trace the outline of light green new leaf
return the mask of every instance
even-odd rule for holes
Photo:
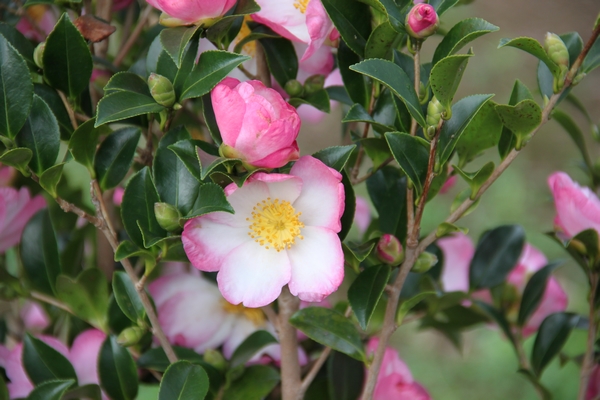
[[[470,58],[473,54],[460,54],[446,57],[437,62],[431,71],[430,80],[430,85],[433,92],[438,101],[444,106],[446,110],[450,109],[452,102]]]
[[[468,173],[461,170],[458,166],[454,166],[454,168],[463,179],[467,182],[471,189],[470,199],[473,200],[475,199],[481,187],[493,173],[495,166],[491,161],[487,163],[477,171],[472,173]]]
[[[20,147],[5,151],[0,157],[0,163],[5,164],[3,165],[11,166],[17,169],[25,176],[30,176],[28,165],[34,153],[29,149]]]
[[[536,40],[532,38],[526,37],[518,37],[520,38],[509,39],[505,38],[500,41],[498,48],[508,46],[517,48],[529,53],[536,57],[540,60],[545,63],[555,77],[560,74],[560,69],[558,65],[549,57],[540,43]]]
[[[66,163],[61,163],[51,167],[42,173],[42,174],[39,178],[39,182],[40,186],[50,194],[53,198],[57,198],[57,186],[62,175],[63,168]]]
[[[505,127],[512,131],[516,138],[516,144],[515,148],[519,150],[524,146],[529,139],[532,132],[539,126],[542,121],[542,111],[539,105],[534,100],[525,99],[513,106],[507,105],[497,105],[496,110]]]

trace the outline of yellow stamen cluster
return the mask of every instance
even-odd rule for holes
[[[247,24],[248,22],[252,22],[251,16],[247,15],[244,18],[242,25],[238,34],[233,42],[235,45],[244,39],[252,33],[250,29]],[[243,45],[243,49],[246,54],[251,57],[254,57],[256,52],[256,41],[251,41]]]
[[[306,10],[309,0],[296,0],[293,5],[297,9],[303,14],[307,13],[306,12]]]
[[[278,251],[291,248],[297,238],[302,240],[301,229],[305,225],[299,220],[301,213],[296,211],[290,202],[277,199],[272,200],[270,197],[256,205],[253,209],[251,218],[246,219],[250,224],[248,233],[255,241],[267,249],[272,248]]]
[[[230,303],[223,299],[223,309],[228,313],[237,314],[241,314],[247,319],[251,321],[255,326],[259,327],[264,325],[266,321],[265,316],[263,312],[260,308],[248,308],[242,305],[243,304],[234,305]]]

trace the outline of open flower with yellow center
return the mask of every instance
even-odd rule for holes
[[[304,301],[318,302],[336,290],[343,280],[344,261],[341,243],[337,234],[341,228],[340,219],[344,209],[344,191],[340,174],[311,156],[303,156],[295,163],[289,174],[270,174],[259,172],[252,175],[241,189],[232,183],[224,190],[236,214],[217,212],[198,217],[187,222],[182,237],[184,249],[193,265],[203,271],[218,271],[217,280],[219,289],[224,297],[232,304],[242,304],[247,307],[261,307],[274,301],[279,295],[283,286],[288,285],[290,292]]]

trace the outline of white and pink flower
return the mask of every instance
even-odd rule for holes
[[[445,292],[459,291],[468,292],[469,288],[469,268],[471,260],[475,252],[475,248],[470,238],[466,235],[462,233],[455,233],[454,235],[442,238],[437,241],[437,244],[443,252],[444,258],[444,264],[441,279]]]
[[[224,190],[236,214],[218,212],[197,217],[186,223],[182,237],[184,249],[193,265],[203,271],[218,271],[217,280],[221,293],[232,304],[242,303],[247,307],[261,307],[274,301],[279,295],[283,286],[288,285],[290,292],[304,301],[318,302],[336,290],[342,282],[344,274],[344,259],[340,241],[337,234],[340,230],[345,198],[341,174],[311,156],[304,156],[294,164],[289,174],[269,174],[258,172],[251,176],[241,189],[232,183]]]
[[[0,254],[4,253],[7,249],[14,246],[20,242],[21,237],[24,227],[32,216],[38,211],[47,205],[44,199],[40,194],[32,199],[27,188],[22,188],[18,190],[10,187],[0,187]]]

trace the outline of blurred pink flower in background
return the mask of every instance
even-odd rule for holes
[[[448,177],[448,178],[444,183],[440,189],[439,192],[440,194],[444,194],[446,193],[456,184],[458,177],[457,175],[455,175]]]
[[[590,375],[586,393],[585,396],[585,400],[593,400],[597,399],[600,394],[600,364],[595,364]]]
[[[391,347],[387,347],[384,354],[380,372],[377,379],[373,396],[373,400],[430,400],[431,398],[426,390],[420,384],[415,381],[408,367],[400,358],[397,351]],[[380,338],[374,337],[369,340],[366,348],[367,356],[373,355],[377,348]]]
[[[469,269],[470,263],[475,251],[475,248],[470,237],[462,233],[456,233],[451,236],[444,237],[438,240],[437,244],[443,252],[444,258],[444,262],[441,279],[445,292],[460,291],[468,292],[469,288]]]
[[[129,6],[135,0],[113,0],[112,10],[116,12],[117,11],[119,11]]]
[[[164,13],[160,19],[161,24],[170,27],[184,25],[211,25],[217,19],[225,14],[236,4],[236,0],[147,0],[148,4],[160,10]]]
[[[10,187],[4,188],[0,187],[0,254],[4,253],[7,249],[14,246],[19,243],[24,227],[32,216],[38,211],[46,206],[46,202],[40,194],[31,200],[28,188],[15,189]]]
[[[194,218],[186,223],[182,237],[184,249],[193,265],[203,271],[212,272],[219,271],[217,278],[219,288],[224,297],[232,304],[242,303],[247,307],[261,307],[274,301],[279,295],[283,286],[287,284],[291,293],[304,301],[318,302],[336,290],[342,282],[344,274],[344,258],[338,234],[341,228],[340,220],[344,209],[344,191],[340,174],[311,156],[304,156],[294,164],[289,174],[268,174],[259,172],[251,176],[240,189],[234,183],[226,187],[225,193],[236,214],[217,212]]]
[[[26,15],[21,18],[15,27],[20,32],[28,39],[38,42],[42,42],[46,40],[47,35],[52,31],[57,21],[56,16],[51,8],[45,5],[37,4],[26,8]]]
[[[72,364],[77,374],[79,386],[89,384],[99,384],[98,369],[98,360],[100,349],[106,337],[104,333],[96,329],[88,329],[77,336],[73,342],[69,354],[69,360]],[[107,397],[103,395],[104,399]]]
[[[0,162],[0,187],[4,187],[9,186],[16,174],[16,169],[13,168],[8,166],[3,166]]]
[[[363,197],[356,195],[356,207],[354,217],[354,221],[361,235],[365,233],[370,224],[372,219],[371,214],[370,207],[368,201]]]
[[[582,187],[575,183],[565,172],[554,172],[548,179],[549,186],[554,198],[556,213],[554,224],[560,231],[570,238],[587,229],[594,229],[600,233],[600,200],[596,194],[586,187]]]
[[[226,78],[211,91],[211,98],[215,115],[223,141],[221,151],[224,156],[235,158],[240,158],[246,163],[254,167],[271,168],[281,167],[290,161],[298,159],[299,151],[296,139],[300,129],[300,119],[294,107],[290,105],[274,90],[266,87],[259,81],[241,82],[233,78]]]
[[[123,198],[124,192],[125,191],[124,188],[120,187],[116,187],[113,193],[113,203],[117,206],[121,206]]]
[[[42,306],[35,302],[31,301],[27,301],[23,306],[20,311],[20,315],[25,327],[29,331],[42,331],[48,327],[51,321],[48,315]]]

